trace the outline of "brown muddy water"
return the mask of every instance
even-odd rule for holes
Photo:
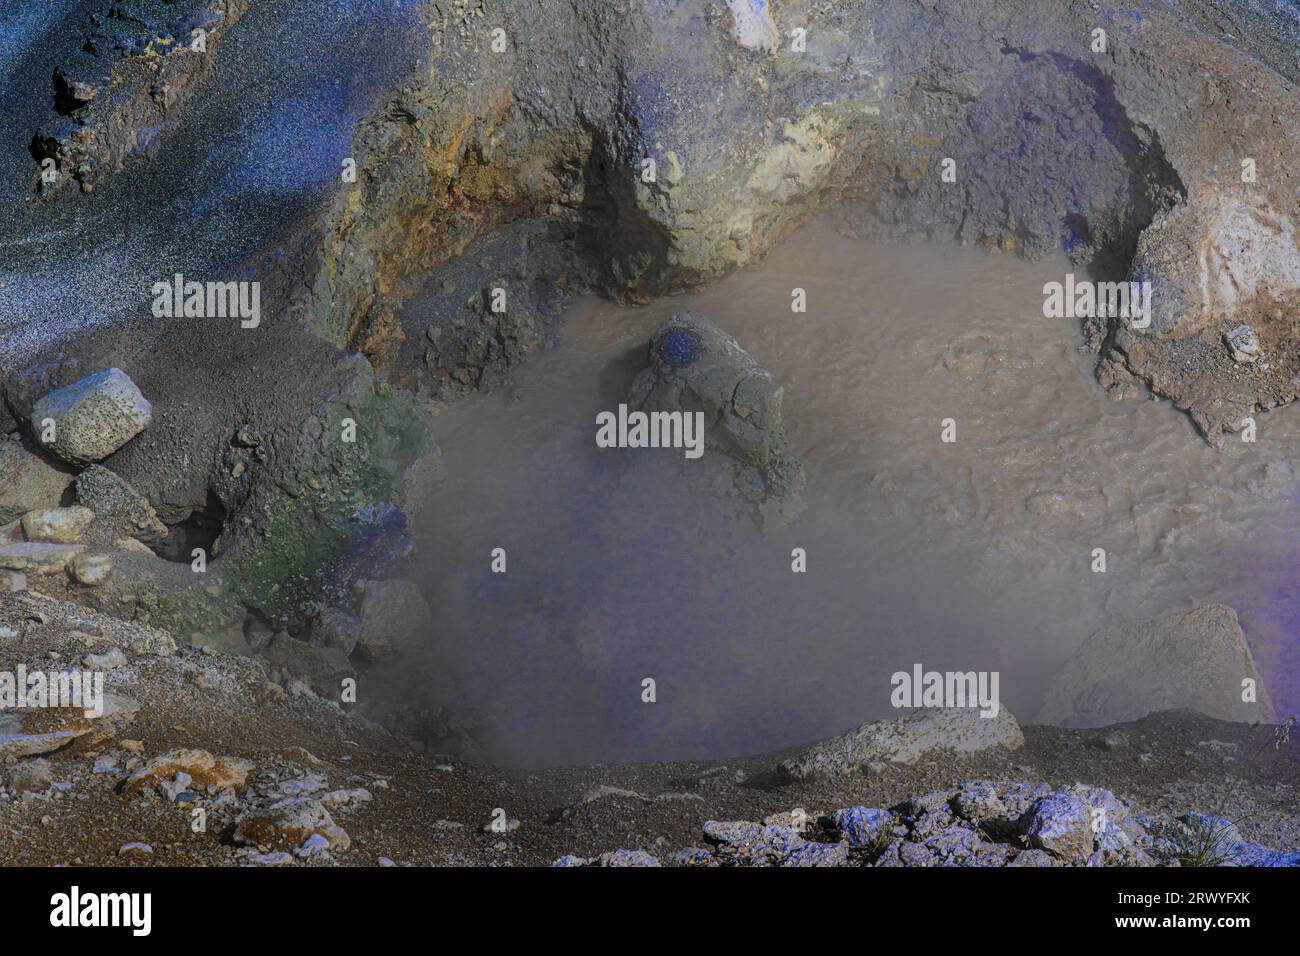
[[[1300,408],[1260,416],[1258,442],[1211,449],[1169,403],[1141,399],[1112,403],[1097,386],[1074,319],[1044,319],[1042,286],[1071,270],[1065,260],[1032,264],[998,253],[938,246],[897,246],[843,238],[823,223],[799,232],[764,263],[702,291],[635,309],[584,299],[565,317],[560,344],[517,370],[511,386],[446,407],[435,421],[447,476],[426,507],[419,545],[436,621],[427,668],[436,700],[480,719],[479,736],[493,759],[520,764],[719,757],[792,745],[891,714],[891,673],[911,669],[999,671],[1002,704],[1032,723],[1050,676],[1088,635],[1107,621],[1145,618],[1218,600],[1236,606],[1276,705],[1294,711],[1297,666],[1293,622],[1300,619],[1292,456],[1300,444]],[[786,523],[761,526],[696,463],[669,449],[597,450],[595,416],[623,401],[655,326],[684,309],[700,312],[726,329],[784,385],[788,449],[806,465],[805,508]],[[807,551],[807,573],[791,573],[791,549]],[[794,287],[807,290],[807,314],[790,310]],[[494,548],[506,549],[506,574],[489,570]],[[1091,571],[1094,548],[1107,550],[1107,572]],[[945,418],[955,419],[956,442],[939,440]],[[645,678],[656,681],[656,701],[642,701]]]

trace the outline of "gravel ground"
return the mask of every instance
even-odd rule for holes
[[[796,784],[782,782],[772,770],[785,752],[724,761],[512,770],[470,765],[449,756],[420,752],[375,725],[311,695],[286,696],[268,688],[263,664],[253,659],[184,649],[175,654],[126,654],[126,665],[108,670],[108,690],[139,701],[139,713],[106,736],[94,732],[49,755],[54,785],[43,792],[0,797],[0,865],[238,865],[252,852],[232,839],[233,819],[263,793],[318,775],[317,790],[364,789],[374,798],[333,807],[333,817],[352,839],[350,849],[292,861],[294,866],[379,865],[382,858],[399,865],[548,865],[563,854],[591,856],[621,847],[660,853],[701,844],[701,826],[710,819],[756,820],[801,806],[811,813],[855,805],[888,807],[917,794],[974,780],[1019,780],[1057,787],[1079,782],[1106,788],[1146,809],[1174,814],[1195,811],[1232,818],[1246,839],[1274,849],[1300,848],[1300,760],[1296,743],[1274,747],[1274,728],[1222,722],[1183,711],[1153,715],[1133,723],[1092,730],[1025,727],[1026,747],[960,759],[945,755],[879,772]],[[212,807],[208,832],[192,833],[190,805],[172,803],[149,787],[136,796],[120,792],[126,759],[145,760],[176,748],[196,748],[253,763],[246,791],[226,806],[213,794],[199,794],[198,804]],[[72,629],[53,615],[42,625],[7,596],[0,596],[0,621],[13,633],[0,646],[4,666],[55,669],[127,642],[120,636]],[[520,826],[503,833],[484,831],[497,809]],[[128,843],[148,843],[153,853],[120,853]],[[93,772],[106,757],[122,764],[117,771]]]

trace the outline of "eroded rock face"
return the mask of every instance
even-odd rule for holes
[[[92,463],[76,477],[76,494],[78,502],[94,512],[96,521],[92,531],[96,538],[109,541],[117,540],[125,536],[146,542],[159,542],[167,533],[167,529],[147,500],[128,483],[109,469]]]
[[[631,386],[628,407],[649,413],[662,412],[690,415],[702,413],[706,432],[704,449],[715,448],[756,471],[759,482],[770,494],[783,495],[802,486],[802,471],[799,463],[784,454],[785,439],[782,414],[783,389],[770,372],[745,352],[734,338],[705,317],[689,312],[675,315],[656,330],[648,347],[650,365],[639,373]]]
[[[1271,721],[1275,714],[1234,609],[1219,604],[1184,612],[1175,612],[1147,622],[1111,624],[1089,637],[1051,683],[1044,706],[1037,717],[1040,722],[1090,728],[1137,719],[1154,711],[1187,708],[1221,719],[1249,722]],[[1242,701],[1243,684],[1248,679],[1256,691],[1255,702]]]
[[[137,0],[126,16],[90,16],[75,28],[84,41],[78,55],[60,64],[54,75],[55,94],[60,104],[60,117],[38,132],[33,148],[39,158],[53,160],[54,179],[41,178],[39,192],[46,196],[67,182],[78,182],[83,192],[92,192],[99,178],[121,169],[128,160],[149,154],[164,123],[188,94],[188,87],[211,72],[211,60],[224,33],[248,10],[251,0],[184,0],[161,3],[152,0]]]
[[[152,407],[127,374],[116,368],[108,368],[49,393],[35,403],[31,411],[34,434],[50,452],[73,464],[82,464],[99,461],[114,453],[143,430],[152,419]],[[53,423],[54,435],[49,441],[43,439],[47,421]]]
[[[1025,823],[1025,831],[1031,846],[1043,850],[1064,864],[1087,865],[1097,853],[1101,856],[1098,862],[1113,862],[1126,865],[1142,865],[1149,862],[1136,845],[1144,832],[1124,806],[1108,791],[1076,784],[1049,794],[1035,804]]]
[[[782,762],[778,770],[790,779],[807,779],[823,775],[838,775],[858,771],[875,761],[909,764],[931,752],[947,750],[959,753],[970,753],[997,747],[1015,750],[1024,745],[1024,737],[1014,716],[1003,707],[995,717],[984,718],[975,708],[940,708],[929,710],[918,710],[898,719],[868,723],[846,734],[819,743],[803,753]]]
[[[0,441],[0,525],[6,524],[33,510],[58,507],[73,479],[73,475],[48,463],[38,455],[26,449],[21,443],[13,441]]]
[[[1154,323],[1146,333],[1112,321],[1088,324],[1091,342],[1105,349],[1101,380],[1121,395],[1139,381],[1170,397],[1215,440],[1255,408],[1285,404],[1297,396],[1289,315],[1298,289],[1294,158],[1300,127],[1286,24],[1232,33],[1246,54],[1219,40],[1220,26],[1158,7],[1136,13],[1047,0],[1032,19],[998,4],[752,2],[694,5],[541,2],[506,6],[488,24],[456,3],[427,8],[379,1],[362,16],[340,4],[309,44],[284,27],[312,14],[303,1],[264,10],[236,0],[186,0],[86,52],[84,23],[54,23],[74,40],[50,46],[50,63],[33,62],[32,77],[58,77],[54,108],[46,90],[13,94],[18,117],[33,131],[70,121],[76,134],[43,138],[76,177],[147,175],[118,157],[143,148],[172,173],[193,151],[185,135],[232,114],[222,82],[251,74],[293,81],[286,102],[318,102],[363,48],[384,65],[328,123],[337,156],[356,160],[356,178],[343,180],[335,163],[294,163],[322,131],[285,115],[239,117],[227,162],[213,161],[184,187],[212,197],[212,214],[231,221],[222,200],[243,211],[254,203],[223,177],[260,185],[259,172],[273,165],[282,193],[308,196],[292,226],[261,214],[233,252],[228,231],[177,228],[165,178],[140,189],[158,201],[135,205],[129,189],[107,198],[105,221],[132,221],[154,247],[95,275],[66,307],[76,328],[94,314],[138,311],[136,290],[173,271],[164,252],[184,240],[206,272],[234,257],[265,282],[265,304],[388,367],[405,334],[394,316],[426,269],[460,254],[478,236],[524,216],[562,222],[599,285],[618,297],[641,300],[706,282],[764,255],[814,211],[844,197],[863,201],[862,229],[982,243],[1034,257],[1066,248],[1078,263],[1153,285]],[[453,389],[533,341],[517,315],[500,336],[488,324],[428,345],[430,370]],[[97,260],[95,242],[63,251],[40,203],[11,213],[9,235],[37,236],[43,252],[83,264]],[[1244,320],[1259,331],[1263,360],[1244,370],[1223,355],[1222,326]],[[181,48],[189,28],[206,23],[212,46],[204,56]],[[66,61],[76,49],[109,63],[108,78]],[[23,314],[13,288],[0,289],[0,313]],[[23,148],[4,155],[29,178],[32,156]],[[492,52],[490,25],[505,31],[507,49]],[[291,127],[292,136],[257,135],[277,122]],[[1090,48],[1098,29],[1108,34],[1104,52]],[[307,56],[312,69],[281,69]]]

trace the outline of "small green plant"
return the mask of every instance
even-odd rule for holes
[[[1288,716],[1284,722],[1275,729],[1274,738],[1274,750],[1280,750],[1282,746],[1290,742],[1290,736],[1291,730],[1297,721],[1297,716]]]
[[[1217,867],[1234,861],[1241,853],[1231,836],[1235,825],[1225,820],[1193,814],[1171,837],[1171,842],[1176,859],[1181,867]]]

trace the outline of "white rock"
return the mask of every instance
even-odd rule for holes
[[[42,445],[58,457],[75,464],[97,462],[112,454],[141,432],[151,421],[152,407],[131,379],[120,369],[110,367],[50,393],[36,402],[31,412],[31,424],[39,441],[48,419],[54,422],[54,438]]]
[[[1186,708],[1225,720],[1248,722],[1273,720],[1275,715],[1234,610],[1219,604],[1182,612],[1175,612],[1147,622],[1111,624],[1089,637],[1051,683],[1037,722],[1076,727],[1093,727],[1135,720],[1155,711]],[[1244,679],[1254,680],[1258,700],[1252,704],[1241,700]]]
[[[88,586],[99,586],[106,582],[112,574],[113,566],[111,558],[107,555],[84,553],[73,557],[68,566],[68,574],[79,583]]]
[[[57,508],[28,511],[22,518],[23,531],[28,541],[61,544],[77,544],[95,519],[95,514],[89,509],[82,506],[73,506],[65,508]]]
[[[821,742],[780,764],[780,772],[793,779],[804,779],[820,775],[842,774],[857,771],[875,762],[909,764],[934,751],[972,753],[998,747],[1014,750],[1024,745],[1024,737],[1014,716],[1004,707],[993,717],[982,717],[977,708],[936,708],[916,710],[899,719],[868,723],[846,734]]]

